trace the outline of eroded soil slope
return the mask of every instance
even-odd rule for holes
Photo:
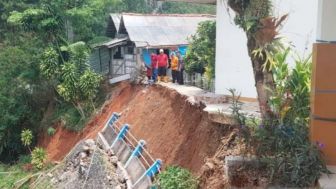
[[[174,91],[161,86],[153,86],[138,92],[136,96],[130,101],[119,122],[125,123],[129,123],[131,127],[131,132],[138,138],[147,140],[149,150],[154,157],[162,159],[165,165],[180,165],[189,169],[196,174],[204,163],[205,158],[213,155],[220,143],[220,139],[222,135],[221,127],[210,122],[206,113],[202,111],[203,107],[200,105],[192,105],[187,101],[185,97]]]
[[[127,83],[122,83],[110,89],[112,90],[111,97],[104,103],[102,110],[98,114],[93,117],[85,127],[82,132],[73,132],[66,129],[59,124],[56,127],[56,133],[51,137],[44,133],[39,138],[38,145],[44,147],[47,151],[49,161],[59,161],[63,159],[70,151],[81,139],[96,138],[97,134],[104,126],[110,115],[115,111],[119,112],[123,110],[128,103],[136,94],[140,90],[139,87],[131,87],[131,85]]]
[[[188,168],[197,174],[204,162],[206,157],[212,157],[215,153],[223,135],[223,127],[212,123],[208,119],[207,114],[202,111],[202,105],[193,105],[186,101],[186,97],[179,94],[177,92],[159,85],[148,87],[123,83],[115,88],[110,100],[106,102],[105,106],[100,114],[96,115],[81,133],[77,133],[68,131],[62,127],[58,127],[57,131],[53,137],[42,137],[40,144],[46,148],[48,153],[48,157],[52,160],[61,160],[80,139],[90,138],[94,138],[103,127],[108,118],[112,112],[123,112],[120,123],[126,123],[130,124],[132,134],[139,139],[143,139],[147,141],[147,148],[154,157],[162,159],[165,165],[179,165]]]

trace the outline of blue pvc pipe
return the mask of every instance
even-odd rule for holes
[[[133,187],[137,185],[145,176],[152,177],[153,177],[157,174],[158,174],[162,165],[162,160],[159,159],[155,161],[146,171],[133,185]]]
[[[125,124],[121,129],[116,138],[113,142],[111,146],[111,148],[113,147],[118,140],[124,139],[129,129],[129,125],[127,124]]]
[[[114,123],[115,122],[120,118],[120,114],[119,114],[115,112],[114,112],[105,126],[104,131],[108,126],[112,126]]]
[[[146,143],[144,140],[140,140],[137,145],[135,149],[134,149],[132,153],[125,164],[125,168],[129,165],[130,161],[135,157],[139,157],[142,152],[144,147]]]
[[[150,177],[154,177],[158,172],[159,174],[160,169],[162,165],[162,160],[158,159],[159,160],[156,160],[153,164],[145,173],[145,175],[149,176]]]

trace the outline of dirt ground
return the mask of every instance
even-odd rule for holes
[[[128,105],[120,121],[123,123],[129,123],[131,127],[131,132],[138,138],[145,139],[148,143],[147,148],[153,157],[162,159],[165,165],[179,165],[189,169],[196,173],[200,170],[205,158],[214,154],[219,144],[222,133],[220,126],[209,122],[207,114],[203,112],[201,106],[194,106],[187,102],[185,97],[176,92],[161,86],[153,86],[148,88],[141,90]]]
[[[163,160],[164,166],[171,165],[178,165],[190,169],[194,174],[199,176],[200,183],[202,188],[220,189],[226,186],[226,181],[224,177],[224,171],[222,162],[226,155],[235,155],[240,154],[240,145],[235,139],[238,131],[230,127],[217,124],[209,121],[207,113],[203,112],[203,105],[199,104],[193,105],[188,102],[186,97],[171,89],[158,85],[147,87],[139,85],[132,85],[128,83],[122,83],[112,89],[113,91],[111,97],[104,105],[102,111],[89,122],[82,132],[78,133],[69,131],[58,125],[55,135],[51,137],[46,136],[40,137],[39,144],[47,149],[48,157],[51,161],[60,161],[72,148],[80,139],[95,138],[98,132],[101,131],[112,112],[122,112],[120,122],[129,124],[131,128],[130,130],[136,138],[146,140],[148,150],[154,158],[159,158]]]

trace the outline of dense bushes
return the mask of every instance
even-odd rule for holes
[[[309,128],[310,100],[309,102],[311,79],[311,63],[310,58],[304,59],[296,59],[295,66],[291,71],[288,67],[287,57],[291,50],[287,50],[277,53],[275,57],[276,63],[272,71],[274,75],[274,80],[277,85],[269,102],[269,104],[277,116],[271,120],[264,120],[262,124],[249,128],[251,134],[242,136],[248,136],[248,142],[253,143],[256,153],[260,160],[266,163],[270,182],[274,185],[278,185],[290,187],[308,187],[313,186],[322,173],[328,173],[322,157],[320,149],[323,145],[317,145],[309,140]],[[241,124],[246,124],[246,118],[238,111],[233,111],[234,114]]]
[[[75,130],[80,130],[85,122],[84,116],[89,119],[90,114],[95,108],[96,103],[94,97],[97,92],[100,79],[92,72],[84,70],[74,74],[73,70],[78,68],[78,58],[69,57],[65,55],[73,54],[72,49],[81,49],[80,52],[90,53],[82,49],[84,45],[75,42],[81,41],[95,43],[108,40],[105,36],[106,20],[112,12],[151,12],[155,7],[146,0],[82,0],[78,1],[64,0],[51,1],[43,0],[33,0],[25,1],[14,0],[10,1],[0,1],[0,133],[0,162],[15,162],[20,155],[28,151],[22,144],[20,140],[20,134],[22,130],[27,128],[31,130],[33,135],[46,130],[55,120],[60,119],[67,123],[66,127]],[[47,110],[59,117],[51,119]],[[68,80],[64,78],[76,79],[74,82]],[[46,77],[41,78],[41,71]],[[36,136],[31,146],[35,145]],[[167,8],[167,12],[175,10]],[[185,6],[184,8],[192,8]]]
[[[179,167],[173,166],[169,167],[167,167],[167,169],[160,174],[159,175],[159,188],[164,189],[197,189],[197,182],[196,180],[191,173],[187,170]]]
[[[214,79],[215,75],[215,55],[216,49],[215,51],[216,41],[216,21],[204,21],[199,24],[197,31],[195,35],[191,37],[189,46],[186,55],[185,59],[186,67],[186,71],[190,73],[197,73],[206,74],[208,80]]]
[[[46,152],[43,148],[36,147],[32,152],[31,155],[31,162],[34,166],[34,167],[38,169],[42,169],[43,168],[47,157]]]
[[[7,161],[11,161],[16,158],[18,154],[23,152],[24,150],[20,140],[20,134],[22,129],[31,126],[30,128],[34,133],[36,130],[36,126],[41,116],[42,108],[44,104],[46,97],[41,94],[46,94],[47,90],[39,79],[38,68],[36,64],[36,57],[30,54],[35,52],[35,49],[26,43],[22,43],[21,47],[12,46],[5,49],[0,49],[0,128],[0,160]],[[41,82],[41,85],[36,84]]]

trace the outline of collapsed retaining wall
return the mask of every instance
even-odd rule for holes
[[[137,189],[146,189],[151,188],[153,179],[155,175],[159,173],[161,168],[162,162],[161,160],[154,160],[148,152],[146,151],[145,146],[146,142],[143,140],[138,140],[130,133],[128,124],[121,125],[118,121],[120,114],[114,112],[111,117],[107,122],[103,130],[98,135],[98,140],[105,150],[109,150],[118,160],[118,167],[123,171],[126,176],[128,188]]]
[[[209,121],[207,113],[203,111],[204,106],[201,104],[193,104],[187,100],[186,96],[180,94],[174,90],[159,85],[155,85],[138,92],[129,102],[127,106],[124,110],[120,121],[129,123],[133,134],[138,137],[146,140],[149,152],[155,157],[160,157],[163,161],[165,165],[178,165],[190,169],[193,173],[197,174],[204,163],[205,159],[214,155],[220,143],[224,130],[220,125]]]

